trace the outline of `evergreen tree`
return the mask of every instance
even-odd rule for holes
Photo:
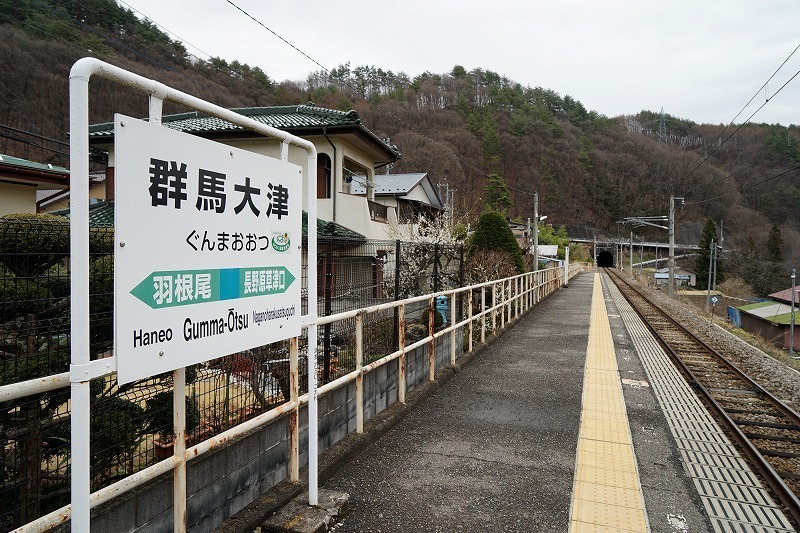
[[[502,215],[495,211],[488,211],[481,215],[472,238],[468,254],[470,258],[477,252],[483,250],[492,250],[507,253],[513,261],[519,274],[524,272],[524,264],[519,246],[508,224]]]
[[[699,248],[697,255],[695,266],[696,278],[696,288],[703,290],[708,289],[708,280],[711,252],[710,244],[712,240],[718,244],[718,239],[716,225],[712,219],[707,219],[700,241],[698,244]],[[718,260],[717,265],[717,279],[720,280],[721,276],[721,268]]]
[[[484,195],[487,206],[491,209],[499,212],[503,212],[512,205],[510,190],[501,176],[497,174],[491,174],[488,178],[488,182],[484,190]]]
[[[779,262],[783,261],[782,252],[782,247],[783,243],[780,228],[774,224],[769,233],[767,241],[767,257],[770,262]]]

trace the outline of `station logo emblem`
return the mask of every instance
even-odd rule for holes
[[[272,247],[276,252],[283,253],[289,250],[290,244],[290,234],[287,232],[273,232],[271,242]]]

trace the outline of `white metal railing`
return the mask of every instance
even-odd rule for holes
[[[467,328],[467,352],[473,352],[476,327],[480,329],[480,343],[485,343],[488,334],[493,335],[558,289],[580,272],[591,269],[590,264],[571,264],[564,267],[557,267],[386,303],[318,318],[317,326],[355,318],[355,340],[356,362],[354,370],[318,388],[316,393],[320,396],[355,381],[356,407],[356,433],[364,433],[363,379],[365,374],[398,360],[398,402],[406,402],[406,353],[428,344],[428,381],[435,380],[435,340],[444,336],[450,336],[450,363],[455,364],[457,355],[456,336],[458,329]],[[93,508],[172,470],[178,466],[213,450],[223,444],[288,414],[290,439],[289,462],[289,479],[294,482],[299,481],[299,408],[308,403],[309,394],[299,395],[298,339],[293,337],[290,341],[290,400],[270,410],[184,450],[175,445],[174,455],[91,494],[88,503]],[[399,348],[395,351],[364,365],[363,335],[364,317],[370,314],[397,308],[399,319]],[[69,377],[65,374],[0,387],[0,400],[7,401],[24,397],[38,392],[70,386]],[[428,302],[428,336],[409,345],[405,345],[406,310],[408,306],[420,302]],[[71,504],[20,527],[18,531],[45,531],[71,518]],[[436,297],[449,297],[450,320],[448,326],[435,331]],[[463,317],[458,321],[455,302],[458,296],[465,293],[467,301]],[[478,291],[480,294],[480,311],[474,314],[473,310]],[[491,300],[487,307],[487,292]],[[177,425],[186,423],[176,420]]]

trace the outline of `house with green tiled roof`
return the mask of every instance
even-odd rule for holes
[[[13,213],[37,213],[37,194],[46,191],[63,191],[69,188],[69,172],[64,168],[55,166],[51,164],[40,163],[0,153],[0,216]]]
[[[375,174],[380,169],[398,160],[400,153],[397,148],[379,137],[365,126],[354,109],[346,112],[317,107],[310,103],[306,105],[242,108],[232,110],[251,119],[298,136],[314,143],[318,152],[316,189],[318,218],[337,224],[369,239],[387,239],[396,233],[391,228],[398,220],[397,213],[375,202]],[[162,117],[162,124],[166,127],[272,157],[280,157],[280,142],[263,136],[221,119],[198,112],[189,112]],[[113,183],[114,167],[113,140],[113,122],[91,126],[89,135],[92,147],[108,152],[108,179]],[[308,165],[306,153],[298,147],[289,146],[289,161],[304,168]],[[355,190],[357,186],[367,190],[359,195]],[[307,201],[304,193],[303,200],[305,210]]]
[[[392,260],[395,250],[392,241],[398,233],[398,209],[377,203],[375,196],[375,175],[400,157],[399,149],[367,128],[355,110],[346,112],[318,107],[310,103],[305,105],[243,108],[232,110],[253,120],[304,138],[315,145],[318,154],[316,170],[317,226],[321,243],[325,242],[327,251],[332,246],[347,250],[331,264],[321,260],[321,278],[372,280],[368,286],[382,287],[383,265]],[[161,117],[162,126],[274,158],[280,158],[281,142],[197,111]],[[106,180],[109,185],[109,199],[112,203],[115,160],[113,123],[90,126],[89,139],[93,149],[106,152],[108,164]],[[306,151],[289,145],[288,161],[307,170],[308,159]],[[303,209],[307,210],[307,194],[303,192]],[[382,288],[372,295],[380,299]]]

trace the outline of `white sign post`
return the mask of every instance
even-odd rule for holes
[[[118,355],[99,359],[90,359],[89,272],[89,135],[89,81],[95,75],[125,86],[148,96],[150,122],[160,124],[163,101],[173,102],[232,123],[246,131],[251,131],[280,142],[280,160],[286,163],[288,159],[290,145],[298,148],[306,153],[306,170],[302,180],[304,186],[295,181],[294,171],[289,172],[292,184],[278,182],[277,178],[267,183],[267,198],[271,204],[258,204],[256,198],[264,202],[263,191],[256,192],[252,189],[259,187],[254,180],[259,180],[266,176],[272,180],[274,176],[283,177],[283,173],[271,174],[279,167],[271,167],[269,160],[258,157],[242,167],[201,167],[226,176],[226,184],[229,173],[234,182],[234,175],[244,169],[249,172],[250,184],[246,180],[233,183],[233,197],[229,196],[228,184],[220,188],[219,176],[213,174],[204,176],[204,187],[200,190],[199,164],[205,164],[206,158],[204,152],[213,148],[207,144],[192,144],[187,153],[172,153],[160,161],[169,161],[167,168],[166,196],[162,196],[164,187],[161,163],[155,162],[155,174],[151,174],[149,165],[144,171],[148,181],[153,178],[154,193],[150,195],[150,207],[163,207],[163,199],[167,198],[167,206],[174,205],[173,209],[183,209],[183,193],[187,193],[186,202],[193,202],[198,211],[221,208],[220,191],[225,192],[226,203],[237,201],[234,207],[239,208],[241,201],[246,200],[238,211],[252,208],[245,198],[248,191],[256,209],[277,209],[283,219],[283,189],[275,190],[275,185],[286,187],[286,207],[289,226],[281,235],[279,226],[274,233],[268,227],[269,235],[259,232],[262,227],[252,227],[253,234],[263,247],[264,241],[257,238],[269,236],[271,248],[275,242],[274,251],[290,255],[296,252],[288,252],[301,241],[300,228],[300,190],[305,195],[309,221],[316,221],[316,174],[317,154],[314,143],[254,120],[154,81],[93,58],[82,58],[75,63],[70,72],[70,134],[71,214],[70,243],[70,277],[71,293],[70,310],[71,318],[70,331],[71,339],[70,348],[71,418],[70,422],[71,440],[71,505],[51,513],[37,521],[50,526],[60,523],[66,517],[71,517],[71,530],[84,532],[90,530],[90,508],[119,491],[125,491],[137,486],[162,472],[158,464],[149,467],[126,479],[123,487],[115,484],[100,490],[90,499],[90,466],[91,458],[89,449],[91,409],[90,380],[111,375],[118,370]],[[138,297],[139,303],[154,311],[167,311],[173,308],[185,307],[186,318],[194,319],[187,313],[194,313],[196,308],[204,308],[210,312],[214,295],[218,296],[219,300],[230,304],[225,310],[234,308],[234,319],[228,327],[227,314],[224,321],[217,320],[216,331],[222,331],[223,324],[227,329],[226,334],[218,333],[207,337],[226,335],[226,339],[240,344],[226,346],[222,353],[229,353],[248,345],[252,340],[245,341],[242,331],[251,327],[249,321],[246,329],[236,317],[236,313],[258,300],[261,307],[253,310],[253,322],[264,325],[263,332],[278,324],[278,338],[265,337],[259,339],[255,346],[295,335],[290,330],[299,331],[299,325],[306,327],[308,339],[317,339],[317,297],[316,260],[308,261],[305,300],[307,304],[306,314],[298,320],[300,325],[293,323],[288,310],[278,311],[279,306],[285,307],[290,300],[299,302],[300,288],[299,280],[289,280],[288,273],[297,278],[293,267],[295,259],[288,257],[264,262],[254,256],[252,262],[230,263],[226,261],[203,263],[199,268],[187,267],[180,263],[173,267],[154,266],[151,272],[142,274],[142,278],[125,293],[119,284],[115,290],[126,303],[115,305],[115,310],[125,315],[128,311],[125,306],[133,305],[132,297]],[[309,505],[318,504],[317,475],[317,372],[316,341],[308,344],[308,445]],[[155,212],[150,210],[133,211],[135,225],[149,225],[152,240],[144,245],[138,244],[131,248],[138,253],[128,256],[137,260],[146,255],[165,258],[167,250],[158,247],[169,247],[173,245],[173,240],[156,234],[176,232],[185,228],[171,225],[178,220],[172,219],[166,221],[168,226],[153,225],[148,218]],[[182,445],[182,439],[178,438],[175,445],[174,488],[174,501],[175,531],[186,531],[186,496],[185,467],[186,459]],[[171,342],[166,325],[158,322],[153,325],[141,323],[141,336],[137,330],[134,341],[134,324],[127,324],[131,336],[129,340],[131,348],[148,347],[156,340],[160,344]],[[185,417],[180,400],[184,393],[184,366],[174,370],[174,415],[176,435],[183,432]],[[317,257],[317,226],[313,222],[308,226],[307,249],[308,257],[313,258]],[[184,183],[189,183],[189,164],[198,165],[195,198],[189,199],[189,192],[180,186]],[[211,351],[194,356],[182,355],[186,360],[155,364],[170,368],[215,356]],[[278,289],[275,293],[274,271],[272,287],[268,291],[265,272],[263,287],[261,271],[284,270],[283,289],[278,271]],[[228,158],[239,161],[242,154],[237,150],[226,147],[227,156],[218,159],[219,152],[215,152],[214,165]],[[238,268],[245,281],[240,280],[241,288],[238,298],[234,295],[235,276],[228,271]],[[213,275],[210,284],[212,297],[208,298],[206,280],[211,271],[216,271],[221,284],[215,287]],[[171,161],[179,162],[179,154],[187,165],[187,181],[183,181],[181,164],[172,172]],[[167,292],[170,283],[177,283],[181,286],[181,306],[174,305],[175,294],[174,287]],[[117,238],[115,242],[118,254],[137,239],[125,240]],[[134,367],[117,374],[118,380],[126,372],[129,380],[140,374]],[[140,147],[159,150],[148,138],[139,138]],[[189,298],[184,288],[190,279],[194,284],[191,300],[197,303],[187,303]],[[202,228],[213,236],[214,230],[226,233],[225,229],[212,224]],[[210,317],[206,326],[199,326],[199,336],[212,330]],[[185,255],[179,247],[169,251],[170,257]],[[148,277],[153,286],[153,293],[148,296],[145,289]],[[247,234],[243,233],[242,245],[246,251],[256,252],[248,248]],[[198,286],[198,274],[202,298],[197,298],[194,291]],[[124,334],[118,321],[115,325],[115,334]],[[131,269],[126,282],[131,284],[135,278]],[[217,242],[225,242],[226,237],[217,232]],[[167,357],[168,351],[160,349],[158,358]],[[182,241],[188,245],[191,240],[191,231]],[[253,284],[253,274],[258,271],[258,285]],[[120,339],[115,345],[123,350],[124,339]],[[127,265],[115,263],[115,267],[126,269]],[[230,235],[230,245],[236,240],[236,236]],[[138,286],[138,295],[129,295],[130,291],[135,291]],[[274,195],[276,191],[279,196],[276,207]],[[273,301],[269,298],[277,294],[282,295]],[[286,319],[281,329],[279,319]],[[235,193],[239,193],[243,196],[237,200]],[[291,291],[297,291],[297,299],[293,296]],[[145,357],[153,355],[146,349]],[[173,329],[172,339],[178,334]],[[212,240],[208,237],[207,249]],[[266,322],[272,322],[270,327],[266,327]],[[157,329],[145,330],[145,326]],[[271,210],[266,218],[271,219]],[[179,198],[181,207],[176,206]],[[172,345],[168,354],[172,354]],[[299,266],[299,251],[297,262]]]
[[[302,169],[297,165],[224,145],[118,114],[115,120],[116,199],[115,229],[115,353],[118,359],[118,382],[125,383],[299,335],[301,327],[301,219]]]

